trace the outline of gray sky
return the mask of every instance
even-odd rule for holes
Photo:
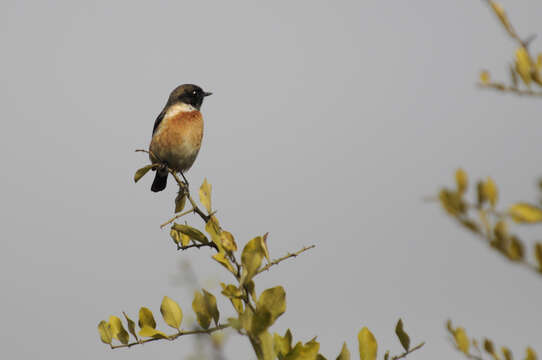
[[[293,329],[295,339],[306,341],[318,334],[323,355],[335,359],[344,340],[357,355],[356,333],[364,326],[371,328],[383,350],[401,351],[393,332],[397,317],[402,316],[413,343],[428,342],[412,359],[461,358],[447,342],[443,323],[449,317],[475,335],[488,336],[511,347],[520,358],[526,345],[540,344],[541,278],[508,263],[449,220],[437,206],[420,201],[445,184],[452,184],[453,169],[462,165],[472,177],[493,176],[501,190],[502,204],[535,198],[542,142],[539,101],[478,90],[474,85],[480,68],[489,68],[495,78],[508,76],[504,65],[512,58],[514,46],[482,1],[271,1],[196,1],[146,2],[124,1],[2,1],[0,5],[1,75],[1,149],[4,170],[0,185],[3,243],[0,255],[2,325],[0,332],[2,351],[8,358],[113,359],[184,358],[193,348],[189,339],[113,352],[98,341],[96,323],[123,310],[136,317],[139,306],[148,306],[157,313],[163,295],[175,298],[190,315],[192,294],[171,282],[180,258],[190,259],[202,283],[229,280],[207,250],[176,253],[167,233],[157,228],[173,211],[174,186],[159,194],[150,193],[151,176],[134,185],[132,174],[148,160],[133,150],[148,146],[152,126],[170,91],[178,84],[192,82],[216,93],[202,106],[206,125],[203,147],[189,176],[194,188],[206,177],[213,184],[214,202],[221,222],[243,246],[251,237],[270,231],[269,246],[273,258],[313,243],[315,250],[262,276],[258,291],[281,283],[287,291],[288,309],[272,330]],[[540,33],[541,2],[502,0],[520,34]],[[244,338],[232,335],[226,348],[230,359],[245,358],[250,345]],[[526,233],[530,239],[541,238],[537,227]],[[234,312],[228,304],[222,305],[224,319]]]

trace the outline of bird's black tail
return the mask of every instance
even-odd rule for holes
[[[166,188],[167,182],[168,172],[162,172],[159,170],[157,170],[155,176],[154,180],[151,187],[151,191],[155,192],[159,192],[165,189]]]

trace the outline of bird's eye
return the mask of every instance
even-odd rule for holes
[[[194,90],[193,93],[193,95],[197,95],[197,90]]]

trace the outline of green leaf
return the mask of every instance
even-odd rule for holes
[[[139,313],[139,319],[138,323],[140,328],[149,327],[153,329],[157,328],[156,327],[156,323],[153,316],[152,312],[147,308],[145,307],[141,307]]]
[[[118,340],[123,344],[127,344],[129,341],[129,335],[124,328],[122,324],[120,319],[116,316],[110,316],[109,321],[109,323],[111,326],[112,337]]]
[[[237,251],[237,246],[235,240],[233,236],[230,232],[226,231],[222,231],[220,235],[220,240],[222,245],[225,250],[231,253]]]
[[[175,230],[178,231],[183,234],[187,235],[191,239],[198,242],[203,243],[208,243],[209,241],[205,235],[200,231],[197,229],[187,225],[185,225],[174,223],[175,224],[171,227]]]
[[[363,327],[359,333],[358,336],[360,360],[376,360],[377,356],[377,342],[374,336],[367,327]]]
[[[526,203],[517,203],[510,206],[509,210],[509,214],[512,218],[514,220],[519,223],[533,223],[542,222],[542,209],[530,204]]]
[[[134,176],[134,180],[136,183],[150,170],[157,165],[152,164],[150,165],[144,166],[144,167],[137,170]]]
[[[351,356],[346,344],[346,342],[344,342],[340,353],[336,360],[350,360]]]
[[[176,329],[179,330],[181,322],[182,322],[183,314],[181,309],[177,302],[166,296],[164,296],[160,309],[160,311],[167,325]]]
[[[100,336],[100,338],[103,343],[111,345],[112,339],[112,334],[111,325],[107,322],[105,320],[101,320],[103,321],[100,321],[97,328]]]
[[[409,352],[410,343],[410,339],[408,334],[404,331],[402,319],[399,319],[396,326],[395,331],[396,334],[399,339],[399,340],[405,351]]]
[[[133,335],[137,342],[138,341],[139,341],[138,337],[136,333],[135,326],[135,322],[127,316],[125,312],[123,312],[123,314],[127,322],[128,331]]]
[[[209,214],[210,213],[212,212],[211,201],[211,185],[208,183],[206,177],[199,190],[199,193],[200,201],[207,210]]]

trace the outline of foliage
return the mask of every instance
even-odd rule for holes
[[[537,54],[536,61],[530,51],[529,46],[534,37],[532,36],[524,40],[521,39],[509,20],[507,15],[502,6],[492,0],[485,0],[496,15],[506,32],[517,44],[513,63],[508,65],[510,76],[510,84],[492,81],[488,70],[481,71],[480,76],[480,86],[493,89],[504,92],[511,92],[520,95],[542,96],[542,92],[531,90],[532,84],[542,87],[542,53]],[[525,88],[520,87],[520,78]]]
[[[300,360],[325,359],[319,352],[320,346],[315,337],[307,342],[297,341],[294,345],[292,332],[288,329],[283,336],[276,333],[271,333],[270,328],[286,310],[286,292],[280,284],[257,293],[256,286],[258,275],[287,259],[296,257],[315,246],[308,246],[271,261],[267,244],[268,234],[254,237],[244,245],[239,257],[237,244],[233,235],[222,227],[212,209],[211,186],[205,179],[199,190],[199,200],[205,210],[200,209],[190,194],[187,184],[180,179],[175,171],[168,169],[175,179],[179,187],[179,192],[175,200],[175,215],[160,227],[170,226],[170,236],[178,250],[207,247],[215,252],[210,258],[222,266],[222,270],[227,272],[236,280],[230,284],[221,283],[222,290],[220,294],[231,302],[233,309],[233,315],[224,317],[218,308],[216,296],[205,289],[195,292],[192,304],[199,328],[192,330],[184,330],[182,325],[183,311],[181,306],[174,300],[164,295],[160,308],[160,312],[164,322],[175,331],[169,334],[158,329],[154,314],[147,307],[141,307],[137,324],[140,330],[136,332],[136,323],[124,313],[127,332],[119,317],[111,316],[108,321],[103,320],[98,323],[98,330],[101,341],[109,345],[112,349],[129,347],[153,341],[171,341],[185,335],[210,334],[230,327],[239,334],[248,338],[258,359]],[[360,360],[376,360],[378,347],[376,339],[367,327],[363,327],[358,335],[358,343]],[[390,357],[389,350],[383,357],[387,360],[398,360],[421,348],[425,343],[410,348],[410,338],[404,329],[402,319],[396,324],[396,334],[404,350],[402,354]],[[204,232],[193,226],[175,222],[180,218],[191,213],[198,214],[204,222]],[[350,353],[345,342],[337,359],[350,360]],[[148,165],[137,171],[134,180],[139,181],[153,166]],[[188,202],[192,209],[183,212],[184,206]]]
[[[532,256],[527,255],[526,246],[519,236],[510,232],[509,228],[511,223],[522,225],[542,223],[542,208],[536,205],[525,202],[512,203],[506,210],[497,210],[498,198],[498,189],[496,183],[489,177],[476,183],[474,200],[469,202],[465,195],[468,188],[468,181],[466,171],[459,169],[455,173],[456,184],[455,188],[441,188],[438,198],[444,210],[462,226],[480,237],[493,249],[513,263],[520,264],[542,275],[542,243],[536,242],[532,247]]]
[[[484,360],[486,357],[494,360],[513,360],[513,355],[509,348],[505,346],[501,346],[500,353],[491,339],[485,338],[480,342],[473,338],[469,338],[465,329],[461,327],[454,328],[450,320],[449,319],[446,325],[450,337],[450,340],[455,347],[468,358],[474,360]],[[537,360],[537,353],[530,347],[527,347],[525,351],[525,360]],[[480,347],[481,343],[484,351],[483,352]]]

